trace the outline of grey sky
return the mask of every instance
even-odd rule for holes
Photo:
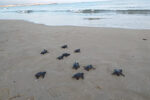
[[[0,5],[7,4],[19,4],[32,3],[46,3],[54,1],[55,0],[0,0]],[[59,1],[61,0],[57,0]]]
[[[54,3],[67,2],[81,2],[79,1],[83,2],[86,1],[84,2],[89,1],[103,1],[101,0],[0,0],[0,5],[4,5],[13,4],[24,4],[37,3],[52,3],[50,2]]]

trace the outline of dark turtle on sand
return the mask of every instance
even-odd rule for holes
[[[39,54],[43,54],[43,55],[49,52],[45,49]]]
[[[62,60],[64,56],[60,55],[62,56],[57,57],[58,60]]]
[[[67,48],[69,47],[67,45],[64,45],[60,47],[64,49]]]
[[[43,72],[39,72],[35,74],[36,79],[37,79],[41,78],[39,77],[44,78],[46,73],[45,71]]]
[[[84,73],[77,73],[73,75],[72,78],[75,78],[77,80],[81,79],[79,78],[84,79]]]
[[[84,66],[84,68],[87,72],[88,71],[92,69],[96,69],[91,65],[86,65],[88,66]]]
[[[65,57],[67,57],[71,55],[68,53],[64,53],[60,56],[56,58],[59,60],[61,60]]]
[[[111,74],[113,75],[122,76],[126,76],[123,74],[123,70],[121,69],[114,69],[113,73]]]
[[[67,57],[71,55],[68,53],[63,53],[62,55],[63,57]]]
[[[80,53],[80,49],[77,49],[73,51],[76,53]]]
[[[78,62],[76,62],[74,63],[72,68],[78,70],[76,69],[80,68],[80,66]]]
[[[148,40],[145,38],[143,38],[143,40]]]

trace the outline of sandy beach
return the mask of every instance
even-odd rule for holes
[[[24,21],[8,20],[0,20],[0,100],[150,100],[150,30],[121,29],[109,28],[87,27],[61,26],[47,26],[40,24],[36,24]],[[114,68],[122,68],[125,75],[125,77],[119,77],[111,75]],[[82,79],[78,80],[72,79],[72,76],[78,72],[83,72],[85,78],[83,81]],[[36,79],[34,75],[40,71],[47,71],[46,75],[44,79]],[[90,65],[88,64],[92,64],[96,69],[88,72],[84,70],[82,66]],[[70,56],[61,60],[57,60],[56,58],[65,52],[70,53]],[[78,70],[73,70],[72,66],[75,61],[79,62],[81,66]],[[50,52],[42,56],[40,53],[43,49],[47,49]],[[69,45],[67,49],[61,49],[61,46],[65,44]],[[73,51],[79,48],[81,49],[81,53],[74,53]]]

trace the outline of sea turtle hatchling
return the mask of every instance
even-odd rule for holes
[[[41,78],[39,77],[44,78],[46,73],[45,71],[43,72],[39,72],[35,74],[36,79],[37,79]]]
[[[44,55],[44,54],[48,53],[48,52],[45,48],[40,54]]]
[[[74,63],[72,68],[78,70],[76,69],[80,68],[80,66],[78,62],[76,62]]]
[[[81,79],[79,78],[84,79],[84,73],[77,73],[73,75],[72,78],[75,78],[77,80]]]
[[[67,45],[64,45],[60,47],[64,49],[67,48],[69,47]]]
[[[80,53],[80,49],[77,49],[73,51],[76,53]]]
[[[68,53],[63,53],[62,55],[63,57],[67,57],[71,55]]]
[[[62,55],[57,57],[58,60],[61,60],[65,57],[67,57],[71,55],[68,53],[63,53]]]
[[[121,69],[114,69],[112,75],[123,76],[125,77],[124,73],[123,75],[123,70]]]
[[[62,54],[61,56],[57,57],[58,60],[62,60],[63,58]]]
[[[91,65],[86,65],[88,66],[84,66],[84,68],[87,72],[88,71],[92,69],[96,69]]]
[[[144,40],[148,40],[145,38],[141,39]]]

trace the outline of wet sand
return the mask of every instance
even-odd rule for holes
[[[7,20],[1,20],[0,23],[0,100],[150,100],[150,30],[140,30],[122,29],[87,27],[59,26],[47,26],[23,21]],[[112,76],[111,74],[114,68],[122,68],[125,75],[125,77]],[[78,72],[84,72],[85,76],[85,80],[78,80],[72,79],[72,75]],[[40,71],[46,71],[47,73],[44,79],[35,79],[34,75]],[[56,58],[66,51],[72,55],[62,60],[57,60]],[[89,65],[87,64],[92,64],[96,69],[88,72],[84,70],[82,66]],[[81,66],[79,70],[73,70],[72,65],[75,61],[79,62]],[[43,49],[47,49],[50,53],[43,55],[39,54]],[[81,49],[81,53],[76,54],[72,51],[79,48]],[[61,49],[60,47],[65,44],[68,44],[68,49]]]

